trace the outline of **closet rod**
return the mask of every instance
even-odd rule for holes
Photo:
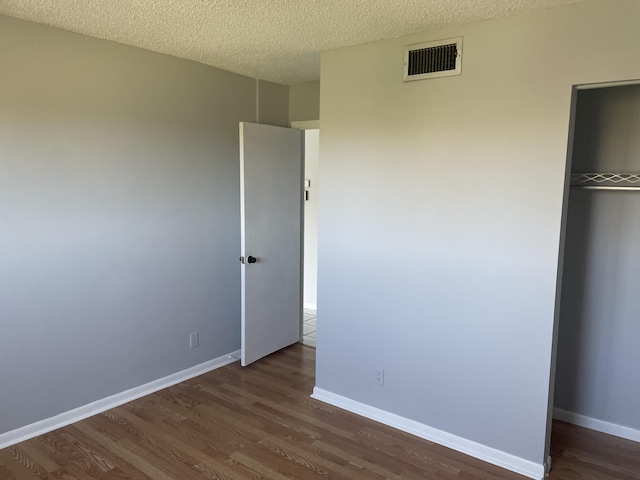
[[[596,190],[607,190],[628,191],[640,191],[640,186],[616,186],[594,185],[571,185],[571,188],[581,189]]]

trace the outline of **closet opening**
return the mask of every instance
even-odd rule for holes
[[[640,443],[640,375],[638,369],[640,360],[640,82],[575,89],[572,148],[570,152],[570,182],[566,210],[561,292],[557,330],[557,345],[553,410],[555,419]]]

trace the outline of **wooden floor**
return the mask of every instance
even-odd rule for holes
[[[309,398],[314,383],[315,349],[297,344],[245,368],[233,364],[69,426],[0,451],[0,479],[151,479],[155,480],[226,479],[455,479],[524,479],[518,475]],[[640,445],[557,422],[553,439],[554,468],[550,480],[601,479],[640,479]]]

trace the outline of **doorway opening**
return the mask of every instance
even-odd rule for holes
[[[305,170],[304,199],[304,245],[303,274],[303,303],[304,307],[302,331],[302,343],[311,347],[316,347],[317,313],[317,251],[318,229],[318,191],[319,149],[319,128],[308,128],[304,130],[305,136],[305,155],[304,166]]]

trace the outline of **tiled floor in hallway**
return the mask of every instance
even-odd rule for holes
[[[303,327],[303,339],[302,343],[309,346],[316,347],[316,317],[317,313],[316,310],[308,309],[304,308]]]

